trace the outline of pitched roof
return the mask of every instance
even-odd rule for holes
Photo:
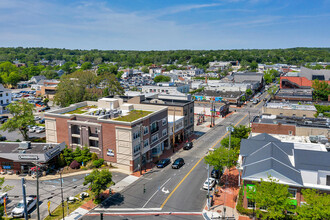
[[[309,69],[305,67],[301,67],[300,71],[300,75],[301,77],[305,77],[310,80],[313,80],[313,76],[324,76],[324,80],[330,80],[330,70],[322,69],[324,70],[315,70]]]
[[[251,137],[250,138],[250,139],[255,140],[259,140],[273,142],[280,142],[280,140],[266,133],[261,133],[261,134]]]

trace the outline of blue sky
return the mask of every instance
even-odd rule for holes
[[[251,49],[305,47],[330,47],[330,0],[211,0],[207,1],[195,0],[190,1],[170,0],[91,0],[87,1],[79,0],[0,0],[0,47],[42,47],[80,49],[100,49],[145,50],[198,49]]]

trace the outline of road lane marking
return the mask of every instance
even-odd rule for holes
[[[109,212],[103,212],[103,215],[112,216],[130,216],[139,215],[143,216],[152,215],[202,215],[202,212],[125,212],[115,212],[117,213]],[[90,212],[92,213],[88,213],[87,216],[98,216],[101,214],[97,212]],[[153,209],[151,210],[156,210],[157,208]]]
[[[148,200],[144,205],[142,208],[144,208],[149,202],[156,194],[159,190],[160,191],[161,188],[165,186],[164,185],[172,178],[169,178],[163,185],[158,188],[159,189],[155,191],[155,192]]]
[[[254,109],[255,108],[260,105],[263,101],[262,100],[256,105],[255,105]],[[270,95],[268,94],[264,97],[266,98]]]
[[[93,210],[98,211],[153,211],[151,210],[156,211],[161,211],[161,209],[159,208],[96,208]]]
[[[202,156],[204,157],[201,157],[198,161],[184,177],[177,185],[174,189],[168,196],[162,204],[160,208],[162,209],[174,193],[178,188],[190,174],[196,167],[204,158],[206,156]],[[229,132],[227,131],[211,148],[213,149]],[[244,119],[249,115],[247,113],[243,118],[238,121],[234,126],[235,127]]]

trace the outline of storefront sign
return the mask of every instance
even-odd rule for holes
[[[39,159],[37,155],[20,155],[19,154],[18,159],[23,160],[38,160]]]
[[[3,169],[11,169],[11,166],[7,166],[9,165],[5,166],[2,166]]]

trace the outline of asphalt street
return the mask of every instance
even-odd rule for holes
[[[51,210],[55,209],[61,202],[61,181],[59,177],[58,179],[46,180],[41,180],[39,183],[40,207],[40,216],[43,220],[48,214],[47,202],[51,200]],[[62,182],[63,188],[63,195],[65,201],[67,197],[75,196],[88,188],[88,186],[83,186],[84,176],[85,178],[86,174],[77,175],[68,177],[64,177]],[[20,200],[22,200],[22,190],[21,179],[16,180],[6,180],[4,184],[5,185],[13,186],[14,188],[8,192],[9,200],[7,207],[7,211],[8,215],[12,212],[11,211]],[[26,195],[36,195],[36,180],[26,180]],[[113,180],[115,183],[118,182],[128,175],[121,173],[117,172],[113,172]],[[31,214],[32,219],[37,219],[36,215],[37,215],[35,207]]]
[[[241,109],[232,109],[235,113],[224,120],[194,142],[194,147],[188,151],[181,150],[171,157],[171,162],[177,158],[182,157],[185,161],[185,165],[177,170],[172,169],[170,165],[162,169],[155,168],[120,193],[115,194],[109,201],[100,208],[95,210],[82,219],[94,219],[100,212],[104,213],[104,219],[203,219],[201,213],[206,203],[207,190],[202,190],[202,185],[207,177],[207,170],[203,158],[211,147],[216,148],[220,146],[221,139],[227,135],[226,128],[229,125],[237,125],[242,124],[247,125],[250,119],[261,112],[263,101],[256,105],[248,105]],[[261,100],[267,95],[262,94]]]

